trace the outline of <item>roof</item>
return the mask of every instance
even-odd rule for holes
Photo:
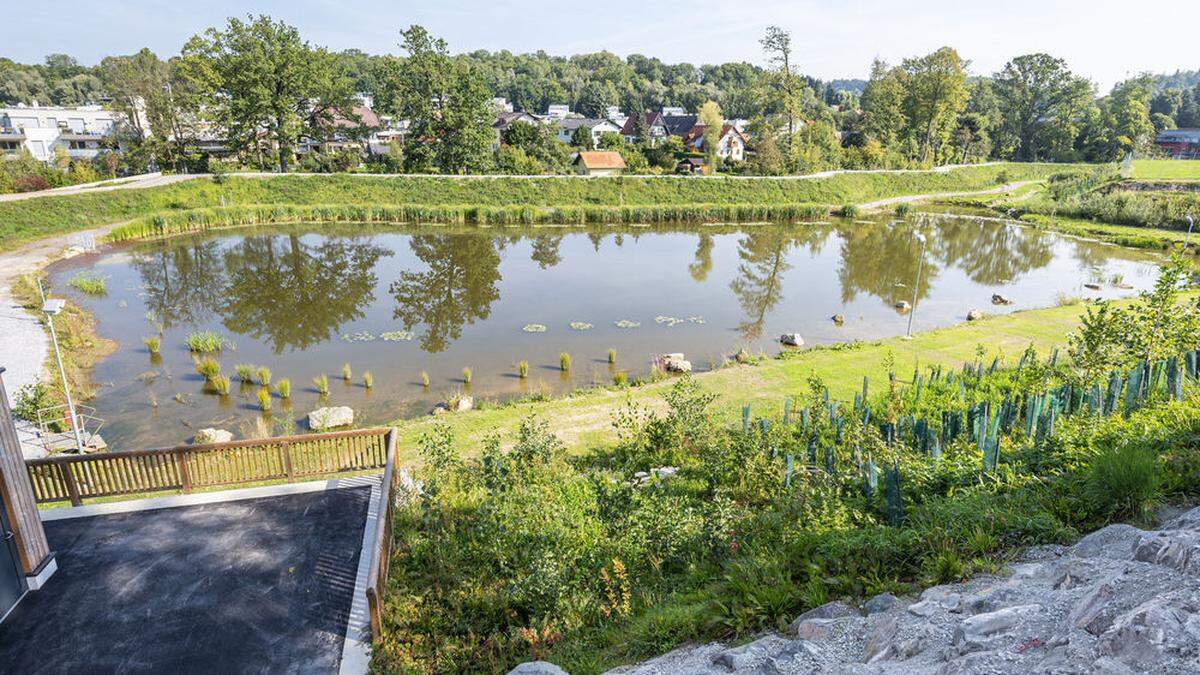
[[[696,126],[698,119],[697,115],[683,115],[679,116],[662,116],[662,122],[670,135],[682,136],[691,130]]]
[[[681,164],[687,164],[693,166],[703,166],[704,162],[704,158],[692,157],[687,157],[682,159],[678,162],[676,166],[678,166]]]
[[[631,115],[626,120],[621,132],[624,136],[635,136],[637,128],[637,115]],[[652,127],[656,125],[662,125],[662,114],[654,112],[646,112],[642,114],[646,122],[647,127]]]
[[[345,116],[335,110],[333,123],[335,127],[344,128],[378,128],[382,126],[380,118],[371,108],[361,105],[356,105],[351,110],[353,116],[357,117],[360,121],[356,121],[350,117]]]
[[[695,124],[683,137],[685,144],[691,144],[697,142],[703,135],[707,129],[707,125],[701,124]],[[744,142],[748,141],[747,135],[732,124],[724,124],[721,133],[720,138],[722,139],[732,132],[740,138]]]
[[[611,124],[610,120],[595,118],[568,118],[557,121],[557,124],[562,128],[572,131],[581,127],[592,128],[607,123]]]
[[[582,163],[587,169],[623,169],[627,167],[623,158],[618,152],[612,151],[585,151],[579,153],[573,163],[577,164]]]
[[[531,114],[524,112],[518,111],[516,112],[506,112],[498,115],[492,126],[497,129],[506,129],[514,123],[518,121],[532,123],[537,122],[538,118]]]
[[[1188,140],[1200,139],[1200,128],[1180,128],[1182,129],[1165,130],[1160,132],[1156,138],[1157,141]]]

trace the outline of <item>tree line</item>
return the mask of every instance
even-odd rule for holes
[[[746,164],[726,164],[725,170],[765,174],[799,173],[837,168],[902,168],[987,160],[1062,161],[1113,161],[1132,151],[1149,151],[1155,131],[1176,126],[1200,126],[1200,87],[1191,73],[1130,77],[1102,96],[1092,82],[1070,70],[1064,60],[1042,53],[1017,56],[991,76],[970,76],[970,63],[949,46],[891,64],[876,60],[866,80],[823,81],[804,75],[792,52],[792,35],[775,26],[760,40],[767,67],[742,62],[711,65],[671,64],[638,54],[623,58],[604,52],[567,57],[480,51],[453,55],[444,41],[417,25],[400,32],[401,55],[370,55],[357,50],[334,52],[307,42],[296,28],[266,16],[252,16],[206,30],[187,41],[179,54],[163,60],[146,48],[132,55],[108,57],[88,68],[61,54],[50,55],[43,64],[24,65],[0,58],[0,103],[39,102],[68,105],[100,100],[128,112],[141,107],[145,115],[127,115],[122,161],[131,171],[147,166],[206,168],[200,140],[218,135],[236,149],[242,164],[287,171],[295,167],[302,141],[351,134],[356,93],[372,96],[377,112],[409,121],[406,144],[372,161],[374,170],[455,173],[492,171],[530,173],[565,171],[570,152],[545,129],[506,131],[497,149],[493,140],[491,97],[505,97],[517,110],[544,111],[549,104],[564,103],[587,117],[602,117],[610,105],[630,114],[673,105],[704,114],[709,126],[729,118],[746,119],[753,152]],[[604,146],[623,152],[632,170],[670,170],[684,149],[676,138],[663,147],[626,143],[619,138],[604,138]],[[309,155],[301,159],[306,170],[352,169],[360,159]]]

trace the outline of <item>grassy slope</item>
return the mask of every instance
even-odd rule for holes
[[[0,251],[39,237],[129,220],[138,216],[219,206],[223,196],[227,204],[278,204],[467,205],[490,206],[517,205],[565,206],[580,205],[745,204],[857,203],[894,196],[992,188],[1000,182],[1041,178],[1063,167],[1057,164],[1005,164],[932,172],[850,173],[814,179],[698,179],[690,177],[636,177],[587,179],[552,177],[538,179],[368,176],[360,175],[233,177],[219,185],[210,180],[200,179],[155,188],[54,196],[0,203]]]
[[[1031,342],[1044,354],[1051,348],[1065,343],[1066,336],[1076,325],[1085,307],[1077,305],[1019,312],[921,334],[909,341],[897,338],[832,348],[811,349],[786,359],[769,359],[756,365],[733,366],[697,376],[705,388],[720,395],[716,407],[726,420],[737,420],[742,405],[751,404],[755,415],[781,415],[784,397],[804,392],[809,375],[820,375],[836,399],[851,400],[867,375],[874,387],[883,386],[887,378],[882,364],[888,352],[894,353],[897,376],[908,379],[916,366],[940,364],[956,367],[975,358],[976,345],[983,344],[989,351],[989,360],[998,350],[1014,361]],[[667,381],[623,390],[605,389],[578,392],[574,395],[542,402],[513,404],[436,418],[450,425],[463,449],[475,450],[485,435],[499,431],[509,437],[522,418],[534,412],[550,422],[552,430],[575,450],[604,443],[610,436],[612,414],[630,400],[644,406],[659,406],[662,394],[671,384]],[[401,428],[400,447],[403,460],[415,460],[415,442],[432,423],[433,418],[395,422]]]
[[[1200,180],[1200,160],[1135,160],[1134,165],[1134,177],[1138,179],[1151,180]]]

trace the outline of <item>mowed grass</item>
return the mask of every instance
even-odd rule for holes
[[[1200,160],[1135,160],[1133,166],[1135,178],[1146,180],[1200,180]]]
[[[785,398],[805,393],[809,376],[820,376],[835,399],[852,402],[866,375],[875,391],[888,383],[884,363],[889,354],[894,358],[896,377],[908,382],[915,369],[937,364],[957,368],[976,359],[977,345],[987,349],[986,363],[1000,353],[1010,363],[1017,361],[1025,348],[1032,344],[1045,356],[1056,346],[1062,346],[1086,309],[1081,304],[1012,313],[920,334],[910,341],[897,338],[806,350],[786,358],[770,358],[753,365],[733,365],[695,376],[704,388],[720,396],[714,408],[725,422],[737,422],[743,405],[750,404],[754,416],[782,416]],[[515,403],[436,418],[451,427],[460,450],[474,455],[487,435],[498,432],[510,440],[522,418],[534,413],[550,423],[552,431],[574,451],[607,445],[612,440],[611,423],[614,413],[629,402],[655,410],[665,409],[661,396],[673,383],[671,379],[637,387],[582,390],[568,396],[544,401]],[[399,451],[404,462],[416,462],[416,440],[435,423],[434,418],[395,421],[400,430]]]

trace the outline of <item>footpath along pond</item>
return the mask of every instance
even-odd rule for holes
[[[998,222],[945,216],[904,218],[779,225],[621,228],[541,227],[532,229],[306,225],[222,231],[106,249],[51,266],[51,286],[97,315],[99,335],[118,341],[118,351],[98,364],[93,374],[100,390],[92,404],[107,423],[103,433],[115,451],[183,443],[202,427],[220,427],[244,435],[261,419],[257,384],[237,384],[234,369],[239,364],[269,367],[274,382],[286,377],[293,385],[290,400],[273,399],[271,418],[278,429],[323,404],[312,379],[328,376],[328,405],[350,405],[362,425],[428,413],[435,404],[458,392],[491,399],[540,393],[553,394],[593,383],[611,383],[616,372],[642,377],[656,353],[684,352],[698,372],[709,369],[740,349],[773,354],[782,333],[800,333],[808,346],[905,334],[911,315],[913,332],[958,323],[974,308],[989,315],[1052,305],[1071,297],[1123,297],[1151,287],[1157,272],[1153,255]],[[231,344],[215,355],[224,374],[235,379],[230,396],[219,396],[198,373],[186,339],[199,330],[216,332]],[[103,277],[104,294],[87,294],[68,285],[79,274]],[[151,354],[142,340],[161,331],[161,354]],[[992,304],[993,293],[1008,297],[1013,304]],[[572,357],[568,372],[559,367],[563,352]],[[528,377],[518,376],[520,361],[528,362]],[[896,308],[899,303],[915,303],[914,312]],[[369,389],[362,378],[368,370],[375,380]],[[345,363],[353,376],[342,380]]]

